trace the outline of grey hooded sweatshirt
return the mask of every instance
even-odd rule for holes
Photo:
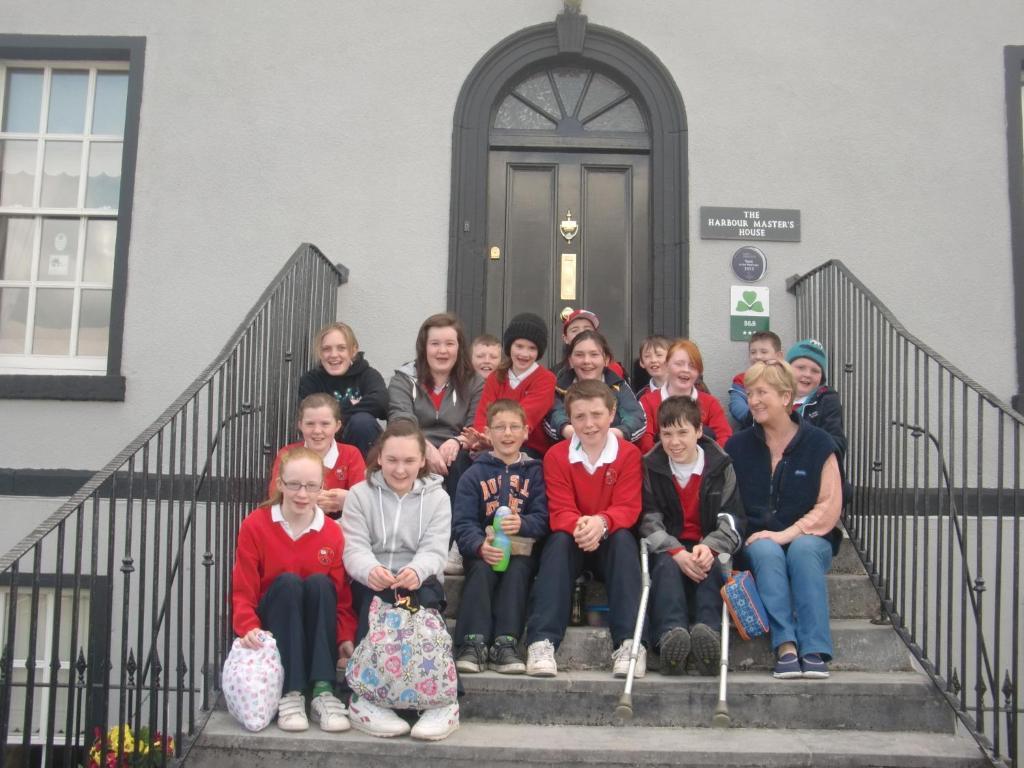
[[[388,421],[405,418],[416,422],[432,444],[437,446],[447,440],[459,436],[464,428],[473,424],[483,387],[483,380],[476,374],[468,384],[463,398],[450,386],[445,389],[440,408],[436,409],[428,394],[416,379],[415,364],[410,362],[397,369],[388,386],[389,401]]]
[[[396,574],[406,566],[416,571],[421,583],[432,575],[443,581],[443,573],[448,557],[451,521],[451,504],[439,475],[430,474],[416,480],[410,492],[400,498],[386,483],[379,469],[349,490],[341,523],[345,538],[343,557],[345,569],[352,578],[365,585],[371,570],[379,564]]]

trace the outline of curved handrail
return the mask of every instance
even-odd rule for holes
[[[907,329],[877,295],[858,279],[840,259],[831,259],[803,274],[791,276],[786,283],[787,291],[795,294],[798,286],[812,277],[833,267],[840,271],[875,307],[885,319],[897,331],[940,365],[965,383],[992,405],[1024,426],[1024,414],[1017,412],[1014,408],[964,372]]]
[[[210,381],[217,370],[225,364],[262,308],[297,261],[308,252],[313,254],[334,272],[340,284],[348,282],[349,271],[345,265],[332,263],[315,245],[302,242],[270,282],[215,358],[157,418],[111,460],[82,485],[80,489],[20,541],[0,557],[0,574],[5,571],[70,515],[106,482],[134,455],[161,430],[165,428],[187,403],[195,397]]]
[[[1018,682],[1024,669],[1018,595],[1022,589],[1021,530],[1024,466],[1024,416],[910,332],[884,303],[837,258],[787,280],[787,289],[796,296],[798,334],[823,338],[844,374],[844,395],[851,447],[846,457],[848,476],[861,479],[863,490],[844,514],[847,530],[880,598],[883,613],[965,730],[975,740],[985,760],[993,766],[1020,765],[1017,746],[1021,739]],[[926,439],[920,448],[909,449],[906,436]],[[968,515],[968,498],[974,498],[977,507]]]

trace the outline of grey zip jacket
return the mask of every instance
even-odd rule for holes
[[[345,569],[352,578],[365,585],[371,570],[379,564],[396,574],[405,567],[411,567],[417,574],[421,583],[433,575],[443,582],[443,572],[448,558],[451,522],[451,506],[449,497],[443,488],[441,476],[433,474],[417,479],[409,493],[400,498],[386,483],[379,469],[349,490],[341,522],[345,538],[343,557]]]
[[[388,386],[389,403],[388,412],[388,422],[404,417],[416,422],[426,437],[435,447],[447,440],[460,435],[464,427],[472,425],[483,388],[483,380],[476,374],[468,384],[463,398],[451,386],[446,389],[439,409],[435,409],[430,397],[416,378],[414,362],[410,362],[397,369]]]

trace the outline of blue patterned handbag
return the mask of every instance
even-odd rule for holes
[[[766,612],[759,594],[751,571],[739,571],[731,570],[722,574],[725,582],[721,590],[721,595],[739,635],[745,641],[768,633],[769,626]]]
[[[370,703],[393,709],[432,709],[455,703],[457,694],[457,682],[450,635],[441,614],[433,608],[414,607],[408,597],[400,598],[394,606],[374,596],[370,604],[368,632],[355,650],[346,668],[346,679],[351,690]]]

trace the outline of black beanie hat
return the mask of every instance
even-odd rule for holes
[[[522,313],[515,316],[509,323],[503,335],[503,349],[506,356],[510,356],[511,344],[518,339],[524,339],[536,344],[538,351],[538,360],[544,356],[548,339],[548,331],[545,321],[537,315],[532,313]]]

